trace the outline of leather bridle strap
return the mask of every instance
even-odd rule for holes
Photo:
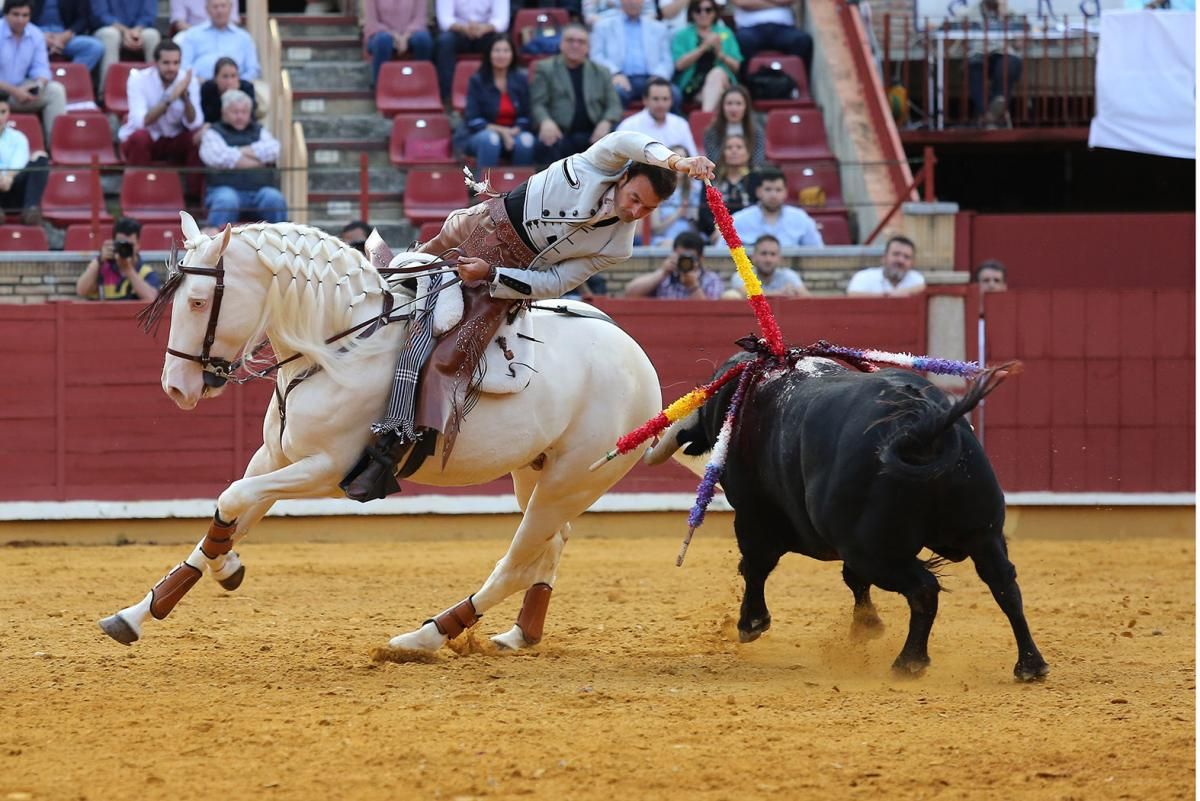
[[[230,373],[230,363],[223,359],[210,357],[212,345],[215,343],[216,331],[224,293],[224,257],[222,253],[215,268],[182,266],[177,269],[186,274],[215,277],[215,285],[209,318],[201,353],[197,355],[187,354],[168,347],[167,352],[174,356],[201,364],[206,374],[213,375],[223,383]]]

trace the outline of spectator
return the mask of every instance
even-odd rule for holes
[[[173,36],[195,26],[210,22],[206,5],[206,0],[170,0],[169,9],[170,34]],[[240,17],[236,0],[234,0],[231,12],[231,17],[236,24]]]
[[[755,168],[765,161],[765,137],[754,116],[750,94],[745,87],[738,85],[729,88],[722,96],[720,104],[712,121],[703,134],[703,144],[706,156],[715,162],[720,159],[727,136],[741,136],[749,153],[749,164]]]
[[[200,105],[204,122],[210,124],[221,121],[221,96],[231,89],[240,89],[251,98],[253,115],[257,118],[257,106],[254,87],[250,81],[242,80],[236,63],[232,58],[224,57],[218,59],[214,67],[214,77],[203,82],[200,87]]]
[[[732,135],[727,137],[715,170],[715,186],[721,194],[727,209],[732,215],[751,205],[753,194],[753,174],[750,168],[750,158],[745,139],[739,135]],[[698,222],[700,231],[715,242],[718,236],[715,227],[715,221],[705,194],[701,201]]]
[[[734,18],[738,41],[743,55],[747,62],[760,52],[769,50],[797,56],[803,60],[807,76],[812,76],[813,42],[811,35],[797,27],[792,0],[731,0],[734,7]]]
[[[990,259],[982,262],[976,267],[972,274],[971,281],[979,284],[981,292],[1007,292],[1007,268],[1000,260]]]
[[[753,248],[752,262],[763,289],[763,294],[769,296],[798,297],[807,297],[811,295],[798,272],[788,267],[782,266],[781,244],[777,238],[769,234],[764,234],[755,241]],[[731,289],[726,293],[726,297],[747,298],[745,286],[739,273],[735,271],[730,281]]]
[[[190,70],[202,81],[214,78],[216,61],[222,57],[232,58],[237,64],[241,78],[251,81],[261,78],[261,70],[255,44],[250,34],[232,22],[232,0],[207,0],[206,7],[210,21],[196,25],[179,35],[178,42],[183,49],[182,64],[183,68]]]
[[[678,88],[669,83],[673,70],[669,36],[665,26],[654,18],[644,16],[645,0],[620,0],[621,13],[603,17],[594,27],[593,57],[596,62],[610,71],[622,106],[627,108],[634,99],[644,96],[650,80],[657,77],[664,80],[671,95],[671,106],[679,110],[682,96]]]
[[[122,155],[129,165],[146,166],[158,161],[193,168],[201,166],[193,133],[204,124],[200,109],[199,84],[190,71],[180,72],[181,48],[169,39],[155,49],[153,66],[131,71],[127,80],[129,115],[118,132]],[[200,176],[197,172],[185,175],[185,185],[193,198],[199,194]]]
[[[478,71],[469,80],[464,121],[456,132],[456,146],[468,155],[476,157],[478,168],[482,169],[498,165],[502,156],[508,156],[515,165],[533,164],[535,139],[530,129],[530,100],[528,80],[523,72],[515,68],[515,56],[512,46],[506,38],[493,38]]]
[[[590,34],[581,24],[573,23],[565,27],[562,34],[560,55],[536,62],[531,83],[532,122],[538,138],[534,157],[538,163],[545,164],[582,151],[609,133],[622,118],[622,109],[608,70],[588,58]]]
[[[201,159],[209,168],[205,205],[208,210],[208,223],[219,228],[238,222],[241,212],[253,211],[254,217],[271,223],[284,221],[288,215],[286,201],[277,187],[275,170],[265,168],[278,160],[280,148],[278,141],[264,128],[251,119],[251,98],[235,88],[222,95],[222,121],[211,126],[204,134],[200,149]]]
[[[11,110],[8,95],[0,92],[0,218],[6,209],[21,209],[21,222],[28,225],[37,225],[41,223],[40,201],[48,180],[48,154],[43,151],[30,152],[29,143],[25,135],[16,129],[8,127]]]
[[[99,86],[103,87],[108,68],[119,60],[121,51],[134,51],[145,61],[153,61],[156,48],[161,40],[161,35],[155,27],[158,4],[155,0],[92,0],[93,13],[100,26],[95,32],[95,36],[103,44],[104,52],[100,64]]]
[[[676,191],[669,197],[661,202],[651,215],[652,245],[658,245],[671,241],[684,232],[697,233],[696,224],[700,202],[700,183],[683,174],[678,174]],[[680,146],[674,146],[672,151],[682,156],[693,155]]]
[[[90,72],[94,72],[104,53],[104,46],[99,39],[89,35],[94,27],[90,0],[37,0],[36,7],[32,9],[32,22],[42,31],[50,56],[60,56],[74,63],[82,64]]]
[[[623,120],[618,126],[618,130],[631,130],[646,134],[672,148],[680,147],[685,151],[684,155],[693,156],[698,153],[690,126],[685,118],[670,112],[673,101],[672,84],[664,78],[652,77],[645,85],[643,94],[644,108],[640,111]]]
[[[589,30],[594,31],[599,23],[606,19],[621,16],[622,7],[621,0],[582,0],[581,7],[581,15],[583,22]],[[644,17],[648,19],[655,19],[655,7],[653,3],[645,3],[640,13]]]
[[[907,237],[896,235],[887,240],[882,266],[860,270],[853,275],[847,287],[847,296],[887,296],[898,297],[921,293],[925,287],[925,280],[920,272],[912,268],[915,254],[915,244]]]
[[[507,31],[510,15],[510,0],[436,0],[436,16],[439,29],[434,60],[437,68],[440,91],[444,101],[448,103],[451,92],[456,59],[459,53],[486,53],[492,38]]]
[[[690,102],[699,95],[702,111],[714,111],[724,92],[734,83],[742,62],[742,55],[737,39],[732,31],[718,19],[716,0],[690,0],[688,11],[689,24],[674,35],[672,42],[672,54],[674,61],[676,81],[680,88],[685,102]]]
[[[991,128],[1012,128],[1007,96],[1020,80],[1023,65],[1021,58],[1016,55],[1005,32],[1011,24],[1021,26],[1020,19],[1008,13],[1006,0],[977,0],[974,8],[968,10],[968,15],[975,16],[970,12],[978,12],[979,25],[988,31],[987,43],[989,52],[984,53],[984,41],[975,37],[968,40],[968,88],[971,110],[981,126]],[[986,64],[988,101],[985,107],[985,60]]]
[[[592,275],[582,284],[562,295],[566,299],[580,300],[585,302],[592,303],[596,297],[608,297],[606,277],[598,273]]]
[[[32,11],[31,0],[5,0],[3,8],[4,19],[0,22],[0,90],[9,95],[9,105],[12,112],[41,112],[45,138],[49,142],[54,122],[65,111],[66,95],[64,85],[51,80],[47,47],[42,31],[30,22]]]
[[[684,232],[677,236],[673,244],[673,252],[664,259],[660,268],[631,280],[625,287],[625,296],[630,297],[651,297],[671,299],[720,299],[724,291],[724,283],[719,274],[705,269],[703,263],[703,238],[692,232]]]
[[[815,221],[803,209],[785,204],[787,193],[786,178],[778,169],[771,167],[760,171],[755,192],[757,203],[734,214],[733,221],[740,236],[747,241],[756,241],[762,234],[772,234],[784,246],[807,246],[822,247],[824,243]]]
[[[428,0],[364,0],[363,8],[364,14],[363,36],[365,44],[372,57],[372,87],[376,86],[383,64],[398,56],[425,61],[432,61],[433,40],[428,30]]]
[[[161,282],[152,267],[143,263],[139,251],[140,223],[128,217],[122,217],[117,220],[113,227],[113,237],[102,244],[98,256],[91,260],[77,281],[76,291],[79,296],[90,299],[109,300],[139,300],[150,302],[157,297]]]
[[[351,247],[365,253],[365,243],[372,229],[370,225],[364,220],[353,220],[346,224],[340,231],[339,237]]]

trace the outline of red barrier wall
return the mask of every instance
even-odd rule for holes
[[[1195,287],[1195,214],[1127,214],[987,215],[964,212],[958,218],[956,267],[968,270],[987,258],[1001,259],[1009,270],[1011,289],[1054,289],[1075,287],[1106,289],[1178,289]]]
[[[1155,492],[1194,491],[1195,395],[1195,294],[1187,290],[1050,290],[984,295],[989,363],[1021,359],[1025,372],[1009,380],[986,401],[984,420],[985,444],[1006,491],[1107,492]]]
[[[262,440],[262,416],[272,388],[266,381],[231,388],[219,399],[203,402],[193,411],[182,412],[161,392],[159,381],[166,339],[165,328],[155,339],[138,332],[132,318],[140,304],[55,303],[41,306],[0,306],[0,362],[7,380],[0,386],[0,500],[130,500],[213,497],[238,476]],[[736,350],[733,341],[757,328],[744,302],[609,301],[604,307],[642,344],[659,370],[666,400],[671,401],[710,377],[715,366]],[[779,322],[793,344],[804,344],[822,337],[839,343],[918,352],[925,350],[925,305],[920,299],[890,301],[829,299],[776,303]],[[654,470],[640,466],[617,488],[622,491],[693,491],[696,484],[689,473],[674,463]],[[458,492],[511,492],[511,483],[504,480]],[[406,494],[449,491],[407,485]]]

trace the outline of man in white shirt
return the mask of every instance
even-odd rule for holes
[[[486,53],[491,42],[496,36],[507,32],[510,16],[510,0],[436,0],[436,18],[439,30],[435,45],[434,58],[442,98],[448,102],[451,92],[456,61],[459,53]]]
[[[126,164],[146,167],[157,161],[193,168],[201,167],[193,132],[204,124],[200,108],[199,83],[189,70],[180,74],[181,48],[171,40],[160,42],[154,52],[155,64],[149,67],[131,71],[127,80],[129,115],[117,134]],[[200,176],[198,171],[183,175],[188,193],[194,196],[198,193]]]
[[[0,91],[0,209],[13,208],[22,208],[21,222],[32,226],[41,223],[40,201],[48,180],[48,155],[44,150],[31,153],[27,137],[16,128],[8,127],[11,107],[8,95]]]
[[[277,178],[274,170],[268,167],[278,161],[280,144],[267,130],[252,119],[252,99],[239,89],[230,89],[221,96],[222,120],[206,129],[201,142],[200,155],[203,163],[210,168],[205,199],[209,225],[219,228],[238,222],[242,213],[247,212],[255,219],[273,223],[285,221],[287,217],[287,206],[285,198],[276,186]]]
[[[804,246],[823,247],[824,243],[817,224],[803,209],[785,204],[787,193],[786,177],[777,168],[767,167],[759,172],[759,181],[756,191],[757,203],[734,214],[732,218],[739,235],[743,241],[756,241],[764,234],[771,234],[784,246]]]
[[[760,281],[764,296],[807,297],[811,295],[798,272],[791,268],[782,266],[781,246],[777,238],[769,234],[763,234],[754,242],[752,260],[756,274]],[[731,288],[725,295],[732,298],[747,298],[746,289],[739,273],[734,271],[730,283]]]
[[[669,148],[682,147],[688,156],[697,156],[697,149],[690,126],[684,118],[670,112],[673,101],[670,82],[660,77],[652,77],[646,85],[643,97],[644,109],[623,120],[617,127],[617,131],[633,131],[644,134],[664,144]]]
[[[860,270],[853,275],[847,287],[847,295],[853,297],[900,297],[919,293],[925,290],[925,281],[923,275],[912,267],[915,255],[915,244],[907,237],[896,235],[887,240],[882,266]]]
[[[748,65],[751,58],[759,52],[770,50],[798,56],[803,60],[808,77],[812,75],[813,38],[797,26],[793,9],[794,0],[730,0],[733,6],[737,40],[744,59],[743,64]]]

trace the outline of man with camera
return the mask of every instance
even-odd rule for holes
[[[97,257],[91,260],[78,280],[76,286],[77,294],[84,298],[104,300],[132,300],[153,301],[158,295],[160,280],[151,267],[142,263],[139,251],[139,240],[141,224],[131,218],[121,217],[114,225],[112,238],[103,243]]]
[[[720,299],[724,291],[724,283],[719,274],[706,270],[703,265],[703,239],[695,232],[682,232],[674,239],[672,253],[666,257],[658,269],[630,281],[625,288],[625,297],[651,297],[671,299]]]

